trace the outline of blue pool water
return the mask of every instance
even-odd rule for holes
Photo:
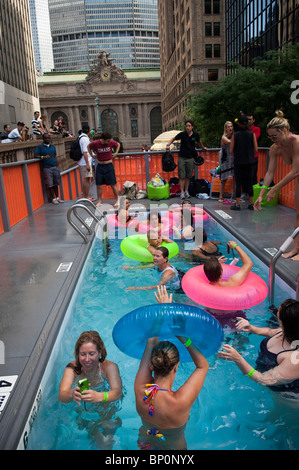
[[[151,285],[157,282],[157,274],[153,270],[127,271],[120,269],[124,265],[137,266],[138,262],[125,258],[121,252],[119,240],[112,240],[107,250],[100,239],[96,238],[83,271],[57,340],[41,385],[42,400],[28,439],[28,449],[79,450],[112,448],[116,450],[137,450],[138,433],[141,423],[135,409],[133,385],[139,362],[119,351],[112,340],[112,330],[119,319],[133,309],[155,303],[154,291],[125,291],[126,287],[134,285]],[[223,361],[215,355],[209,358],[210,367],[204,386],[191,411],[185,433],[188,450],[242,450],[276,450],[299,449],[299,429],[298,410],[286,403],[277,400],[278,396],[242,374],[234,363]],[[57,402],[58,389],[66,364],[72,360],[75,343],[81,332],[86,330],[98,330],[105,343],[108,353],[107,358],[118,364],[124,387],[124,397],[115,413],[116,430],[111,444],[99,442],[91,431],[94,420],[98,420],[98,414],[91,410],[78,409],[76,403],[64,404]],[[224,329],[225,342],[232,344],[253,366],[257,355],[261,337],[234,331],[234,317],[217,317]],[[250,322],[258,326],[277,327],[276,317],[268,310],[268,300],[242,313]],[[204,225],[210,240],[221,240],[223,255],[227,241],[234,238],[210,218]],[[193,369],[191,362],[180,365],[173,389],[179,388]],[[295,296],[280,282],[275,289],[275,304],[277,308],[284,299]],[[268,271],[253,255],[254,271],[268,283]],[[172,264],[183,271],[194,266],[183,259],[177,257],[171,260]],[[184,293],[174,293],[174,302],[194,304]]]

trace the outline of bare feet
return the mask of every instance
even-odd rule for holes
[[[298,251],[296,250],[298,249],[294,249],[282,255],[283,258],[288,259],[295,257],[295,255],[299,255]]]
[[[223,203],[223,199],[221,198],[219,198],[218,201],[219,203]]]
[[[291,258],[293,261],[299,261],[299,254],[296,255]]]
[[[102,205],[102,201],[99,200],[97,204],[96,203],[96,207],[98,207]]]

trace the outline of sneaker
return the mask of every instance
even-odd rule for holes
[[[190,198],[191,197],[188,191],[185,191],[185,196],[186,198]]]
[[[253,204],[249,204],[247,209],[250,210],[254,210],[254,208]]]
[[[185,194],[183,190],[180,195],[180,198],[183,199],[185,198]]]
[[[56,204],[56,205],[60,203],[56,200],[58,199],[53,199],[52,202],[52,204]]]
[[[64,203],[64,200],[59,199],[61,198],[56,198],[56,201],[58,201],[58,203]]]
[[[230,210],[240,211],[241,210],[240,205],[234,204],[234,205],[230,207]]]

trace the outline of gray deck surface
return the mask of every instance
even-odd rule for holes
[[[92,236],[88,244],[84,244],[82,239],[68,223],[66,216],[68,209],[75,203],[69,201],[57,206],[50,204],[45,205],[36,211],[33,216],[25,219],[13,227],[11,232],[0,235],[1,284],[0,340],[5,344],[5,364],[0,364],[0,377],[18,375],[18,380],[0,417],[0,449],[14,449],[17,445],[42,376],[47,359],[78,277],[92,242]],[[247,210],[247,203],[243,203],[241,212],[230,211],[230,206],[221,204],[216,199],[202,200],[191,198],[192,203],[203,203],[206,210],[229,231],[268,265],[272,258],[263,248],[278,248],[294,230],[295,211],[279,205],[271,208],[265,208],[259,213]],[[276,271],[295,291],[297,284],[296,280],[299,270],[299,262],[279,258]],[[59,265],[66,262],[74,262],[69,272],[56,272]],[[148,207],[152,201],[146,199],[139,201],[132,201],[131,204],[140,203]],[[225,219],[214,211],[225,211],[231,218]],[[164,203],[180,202],[179,198],[172,198]]]

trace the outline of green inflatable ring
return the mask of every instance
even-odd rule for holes
[[[148,244],[147,234],[136,234],[138,235],[127,236],[121,243],[121,250],[123,254],[129,258],[139,261],[146,262],[153,262],[153,256],[147,249]],[[177,255],[179,251],[179,248],[176,242],[170,243],[162,242],[161,246],[166,247],[169,251],[169,259]]]

